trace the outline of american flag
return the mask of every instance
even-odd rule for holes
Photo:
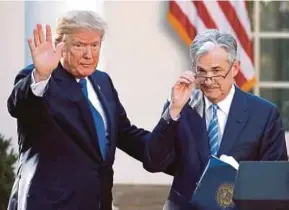
[[[238,43],[238,51],[241,67],[239,74],[236,76],[235,80],[238,86],[243,90],[248,91],[252,89],[256,83],[255,71],[254,71],[253,48],[250,20],[249,21],[247,2],[238,0],[239,1],[231,0],[227,1],[209,0],[184,1],[178,0],[171,0],[169,3],[168,19],[170,23],[187,45],[189,46],[196,34],[211,28],[216,28],[224,32],[231,33],[236,39]]]

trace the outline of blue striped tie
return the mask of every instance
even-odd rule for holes
[[[216,104],[212,104],[211,106],[212,112],[212,117],[209,126],[208,130],[208,134],[210,146],[211,155],[217,155],[217,153],[219,149],[219,127],[218,123],[217,112],[218,106]]]
[[[87,83],[86,79],[80,79],[79,83],[81,87],[81,89],[86,98],[87,98],[89,106],[91,111],[95,126],[96,131],[98,138],[100,149],[103,159],[105,159],[106,155],[106,142],[105,129],[104,122],[99,112],[97,111],[88,98]]]

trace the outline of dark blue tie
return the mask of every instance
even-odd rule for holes
[[[95,126],[96,131],[98,138],[100,149],[103,159],[105,159],[106,155],[106,142],[107,140],[105,134],[105,129],[104,122],[99,112],[97,111],[88,98],[87,83],[86,79],[80,79],[79,83],[81,87],[81,89],[86,98],[87,98],[89,106],[91,111]]]
[[[220,144],[219,143],[219,127],[218,123],[217,112],[218,106],[216,104],[212,104],[211,106],[212,112],[212,117],[209,126],[208,130],[208,134],[210,145],[211,154],[213,155],[217,155],[219,148]]]

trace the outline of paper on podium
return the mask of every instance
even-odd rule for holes
[[[228,156],[223,154],[223,155],[220,156],[220,160],[230,165],[236,169],[237,171],[239,168],[239,164],[232,156]]]
[[[236,210],[236,207],[232,199],[233,195],[235,179],[239,165],[237,161],[232,157],[221,155],[220,159],[214,156],[211,156],[205,169],[199,181],[195,190],[192,198],[192,202],[196,209],[216,210]]]

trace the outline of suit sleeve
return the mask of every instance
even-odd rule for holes
[[[278,109],[274,107],[271,112],[265,131],[264,135],[261,142],[260,151],[260,160],[274,161],[275,160],[288,160],[286,145],[285,138],[285,133],[281,118]]]
[[[149,159],[146,156],[145,150],[146,146],[146,142],[150,141],[153,142],[158,138],[161,142],[165,142],[165,139],[170,138],[172,124],[168,124],[164,119],[160,119],[160,120],[152,132],[139,128],[134,125],[133,126],[127,116],[126,112],[119,99],[117,92],[113,86],[111,79],[109,78],[111,84],[116,98],[117,110],[118,122],[117,147],[131,156],[142,162],[143,162]]]
[[[9,97],[7,101],[7,104],[8,110],[11,116],[17,118],[25,118],[30,119],[39,114],[36,108],[40,104],[42,103],[42,98],[34,95],[30,87],[32,83],[32,77],[31,75],[33,70],[33,66],[31,65],[20,71],[20,72],[16,77],[14,82],[14,86],[12,92]]]
[[[165,172],[173,176],[175,169],[174,164],[176,161],[176,144],[177,126],[178,122],[171,119],[168,121],[164,120],[164,116],[168,110],[169,105],[168,101],[164,107],[163,117],[159,123],[155,128],[152,134],[153,136],[146,142],[146,146],[144,159],[143,164],[145,169],[151,172]]]

